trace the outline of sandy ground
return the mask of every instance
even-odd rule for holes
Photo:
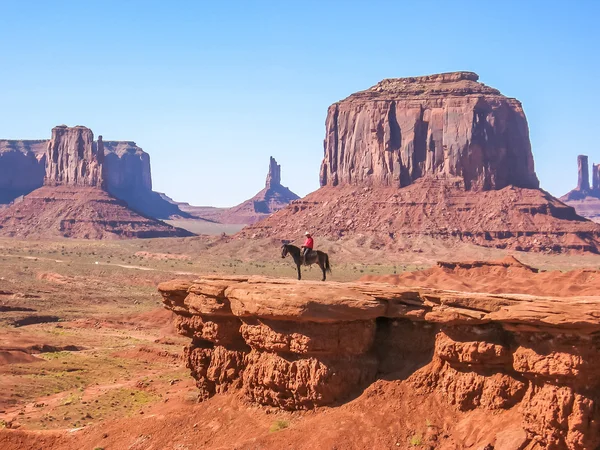
[[[460,415],[435,396],[419,397],[398,380],[380,380],[339,407],[291,413],[251,405],[233,395],[218,396],[198,404],[196,388],[179,356],[187,340],[174,334],[170,314],[163,309],[155,285],[171,278],[193,278],[202,273],[251,274],[294,277],[296,271],[290,260],[280,258],[280,241],[237,241],[226,237],[196,238],[107,242],[101,241],[36,241],[0,240],[0,434],[0,449],[100,449],[293,448],[474,448],[485,440],[486,431],[512,422],[506,413],[477,418],[478,411]],[[516,254],[517,259],[547,272],[534,273],[523,267],[479,268],[477,272],[436,267],[436,260],[498,259],[507,256],[507,252],[470,246],[442,246],[422,239],[401,252],[360,247],[354,242],[318,242],[319,247],[329,252],[334,270],[332,279],[340,281],[367,278],[405,284],[495,292],[524,292],[533,288],[556,295],[586,294],[600,287],[599,273],[589,270],[600,268],[600,256]],[[305,270],[306,279],[320,279],[318,269]],[[462,422],[465,430],[448,438],[447,430],[460,428]]]

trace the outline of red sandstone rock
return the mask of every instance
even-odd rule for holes
[[[159,286],[165,306],[177,314],[179,331],[193,339],[184,355],[203,397],[236,389],[252,401],[286,409],[303,409],[341,402],[373,381],[378,373],[384,379],[405,379],[421,396],[435,392],[459,410],[510,411],[520,417],[521,422],[511,422],[512,429],[496,433],[495,444],[498,449],[594,449],[600,444],[600,351],[595,340],[600,329],[600,297],[566,297],[558,298],[513,294],[490,294],[395,286],[375,283],[324,283],[254,277],[205,277],[193,282],[172,281]],[[504,261],[505,265],[534,274],[533,270],[514,261]],[[477,267],[477,261],[467,265]]]
[[[91,154],[89,140],[92,131],[84,127],[62,127],[56,127],[56,136],[51,140],[0,140],[0,204],[10,202],[18,197],[29,193],[43,185],[47,170],[52,172],[47,184],[92,185],[101,185],[97,181],[85,178],[96,177],[101,173],[104,180],[103,185],[110,194],[127,202],[130,207],[142,214],[161,219],[173,217],[190,217],[190,215],[180,210],[175,202],[168,201],[160,194],[152,191],[152,186],[149,155],[131,141],[103,141],[101,136],[91,144]],[[59,159],[46,165],[48,151],[52,151]],[[94,167],[95,175],[89,173],[82,177],[82,173]],[[94,155],[99,147],[103,147],[103,155]],[[88,157],[92,157],[88,162],[84,162]]]
[[[577,216],[575,210],[540,190],[507,187],[499,191],[467,192],[447,179],[421,178],[411,185],[400,189],[391,187],[361,188],[354,186],[323,187],[259,222],[245,228],[236,235],[241,239],[260,238],[294,239],[309,229],[318,240],[320,236],[334,240],[355,239],[362,236],[369,245],[398,246],[419,236],[427,236],[437,239],[470,242],[481,246],[540,252],[579,251],[600,252],[600,226]]]
[[[92,130],[82,126],[70,127],[63,125],[53,128],[52,137],[48,144],[46,156],[46,173],[45,184],[50,185],[84,186],[91,187],[104,187],[104,173],[103,169],[104,155],[104,147],[100,136],[98,142],[94,142]]]
[[[477,82],[479,76],[471,72],[456,72],[427,76],[384,80],[370,88],[352,95],[329,108],[326,123],[325,156],[321,169],[321,185],[393,186],[398,187],[410,185],[417,179],[426,175],[440,175],[460,178],[465,189],[481,190],[500,189],[510,185],[527,188],[537,188],[539,183],[535,174],[526,119],[520,103],[515,99],[505,97],[496,90]]]

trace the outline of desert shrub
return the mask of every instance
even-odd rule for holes
[[[277,420],[270,426],[269,431],[271,433],[280,431],[289,427],[289,422],[285,420]]]

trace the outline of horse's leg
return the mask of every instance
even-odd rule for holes
[[[322,259],[320,257],[317,262],[318,265],[322,271],[323,274],[322,281],[326,281],[326,272],[324,263],[320,260]]]
[[[301,271],[300,264],[297,264],[297,270],[298,276],[298,280],[301,280]]]

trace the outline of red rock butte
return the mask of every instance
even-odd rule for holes
[[[357,93],[329,107],[326,121],[325,156],[321,167],[320,186],[344,184],[403,187],[426,175],[440,175],[460,178],[465,189],[483,190],[500,189],[510,185],[526,188],[538,188],[539,183],[535,173],[527,122],[520,101],[504,96],[497,90],[478,82],[478,75],[471,72],[455,72],[421,77],[387,79],[368,89]]]
[[[9,163],[25,162],[24,167],[34,175],[38,175],[40,166],[45,168],[44,186],[15,199],[9,207],[0,210],[0,236],[25,238],[34,237],[52,238],[62,237],[101,239],[188,236],[192,234],[134,211],[124,201],[114,197],[106,190],[107,184],[104,144],[101,135],[96,142],[91,130],[83,126],[69,127],[62,125],[52,129],[52,138],[45,144],[45,154],[40,158],[32,154],[44,147],[39,140],[33,145],[15,144],[6,140],[0,150],[4,149],[0,156],[7,155]],[[124,182],[118,170],[113,170],[109,178],[115,184]],[[37,186],[38,180],[31,183],[18,186],[22,190]],[[142,179],[150,189],[149,179]],[[6,191],[13,194],[19,190],[12,189]],[[133,159],[140,159],[135,154]]]
[[[519,100],[503,96],[498,90],[478,82],[478,75],[471,72],[454,72],[435,75],[384,80],[369,89],[353,94],[329,107],[320,176],[321,188],[265,219],[241,231],[239,237],[294,239],[310,228],[314,235],[335,239],[375,237],[377,248],[387,246],[392,251],[419,236],[458,240],[484,246],[529,251],[583,251],[598,252],[600,248],[600,226],[577,215],[575,210],[540,189],[535,171],[526,118]]]

